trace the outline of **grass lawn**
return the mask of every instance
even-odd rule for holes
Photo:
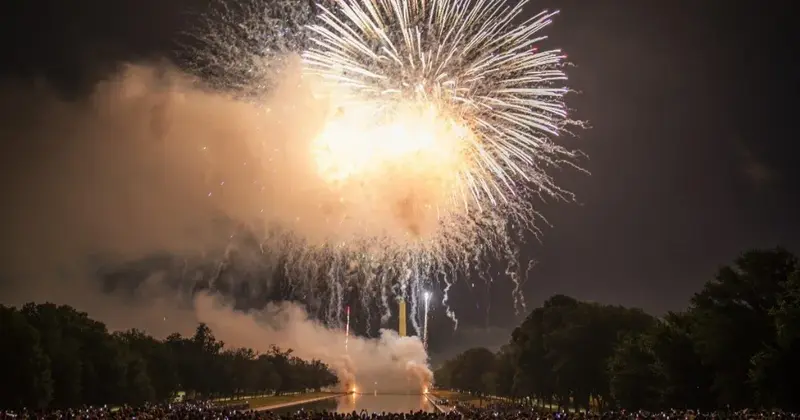
[[[464,393],[460,393],[452,391],[440,390],[431,391],[431,394],[439,398],[443,398],[453,402],[459,402],[465,405],[469,405],[480,408],[499,400],[507,400],[506,398],[493,396],[487,396],[482,399],[477,396]],[[537,401],[537,405],[548,409],[549,410],[554,411],[559,408],[555,405],[544,404],[543,402]],[[567,408],[567,411],[572,412],[576,411],[572,408]]]
[[[484,397],[482,401],[479,397],[472,395],[452,391],[442,390],[437,390],[429,392],[438,398],[442,399],[446,399],[453,403],[458,402],[467,405],[472,405],[478,407],[480,407],[487,404],[490,399],[485,398]]]
[[[248,403],[251,409],[302,401],[328,396],[338,395],[334,393],[322,392],[313,392],[311,393],[305,393],[288,395],[272,396],[260,396],[231,400],[217,401],[217,404],[222,405],[234,405]]]

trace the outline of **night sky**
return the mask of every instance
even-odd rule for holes
[[[733,2],[712,1],[533,0],[530,9],[555,8],[562,12],[548,32],[552,44],[562,47],[576,66],[568,70],[573,88],[580,92],[568,98],[576,118],[588,121],[591,128],[563,141],[584,151],[589,157],[583,164],[591,176],[565,169],[558,179],[577,195],[578,203],[549,203],[541,208],[553,227],[544,229],[541,245],[524,250],[538,261],[524,286],[529,306],[535,306],[556,292],[605,303],[639,306],[656,315],[684,307],[690,297],[716,270],[746,248],[782,245],[797,251],[800,247],[800,168],[797,164],[794,103],[798,96],[797,31],[793,29],[791,1]],[[3,2],[0,11],[2,54],[0,73],[10,84],[40,76],[59,86],[65,94],[77,97],[96,80],[110,73],[119,62],[162,58],[175,48],[174,39],[206,5],[204,0],[29,0]],[[434,353],[450,352],[475,343],[494,346],[507,340],[510,328],[516,323],[507,286],[500,281],[488,292],[480,285],[470,292],[464,284],[453,301],[463,320],[458,333],[432,335],[431,344]],[[451,330],[440,310],[434,310],[433,329]],[[24,139],[2,139],[4,147]]]

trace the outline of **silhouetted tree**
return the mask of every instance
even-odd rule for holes
[[[800,409],[797,391],[800,387],[800,273],[797,258],[782,248],[745,252],[729,266],[724,266],[692,299],[686,311],[668,314],[659,320],[640,310],[580,301],[567,296],[555,295],[533,310],[513,332],[509,344],[495,356],[493,372],[485,371],[488,362],[469,362],[477,350],[472,349],[445,363],[434,375],[438,386],[519,397],[529,397],[547,405],[599,408],[611,404],[625,408],[697,408],[705,410],[721,407],[775,407],[794,410]]]
[[[716,398],[712,391],[713,371],[707,366],[703,364],[693,342],[692,335],[694,320],[688,313],[670,313],[647,333],[649,337],[648,342],[655,357],[655,370],[661,379],[660,400],[663,407],[679,408],[710,409],[716,406]]]
[[[454,366],[451,379],[454,384],[458,384],[459,389],[479,394],[494,394],[494,381],[493,375],[495,367],[495,355],[489,350],[485,348],[474,348],[466,351],[457,357],[457,361]]]
[[[2,374],[0,374],[0,407],[6,407],[14,409],[29,407],[38,409],[46,407],[52,399],[53,387],[50,369],[50,361],[41,347],[38,331],[30,325],[24,316],[14,308],[8,308],[0,306],[0,335],[3,339],[0,348],[0,358],[3,362]]]
[[[443,365],[434,371],[434,381],[437,387],[446,389],[455,387],[452,380],[452,374],[455,367],[456,362],[455,358],[444,362]]]
[[[776,334],[776,339],[774,345],[767,345],[751,359],[750,380],[755,388],[757,400],[766,406],[776,406],[793,410],[800,410],[800,401],[797,390],[800,390],[800,271],[795,271],[783,285],[777,304],[770,312],[773,317]]]
[[[158,340],[140,331],[134,330],[110,334],[105,325],[70,307],[47,304],[31,304],[24,305],[22,310],[0,306],[0,334],[3,344],[0,351],[0,408],[21,408],[74,407],[83,405],[124,404],[136,405],[148,402],[164,402],[174,397],[178,391],[186,391],[190,396],[207,397],[238,397],[260,393],[300,392],[313,389],[318,390],[336,383],[337,379],[326,365],[317,360],[308,361],[291,356],[291,352],[273,346],[267,354],[258,355],[253,349],[239,348],[226,349],[206,325],[200,324],[192,337],[186,338],[174,333],[165,340]]]
[[[660,407],[660,398],[661,378],[655,369],[656,359],[653,353],[651,343],[648,342],[648,336],[640,334],[628,334],[618,342],[614,353],[609,362],[610,381],[609,386],[612,396],[617,403],[624,407],[632,409],[654,409]]]
[[[764,349],[777,346],[777,331],[773,313],[778,309],[790,275],[798,269],[796,257],[782,249],[749,251],[737,258],[732,266],[722,267],[714,280],[707,282],[702,290],[692,298],[690,310],[695,321],[695,327],[692,331],[694,342],[703,362],[714,370],[714,389],[719,399],[718,404],[741,408],[754,406],[761,402],[770,402],[763,394],[760,401],[755,401],[755,388],[750,375],[754,361],[763,363],[766,359],[758,356]]]

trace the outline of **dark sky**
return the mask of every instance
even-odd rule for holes
[[[581,93],[569,98],[577,116],[592,125],[568,143],[587,152],[589,176],[570,171],[563,172],[562,182],[576,193],[580,203],[551,204],[542,208],[553,227],[545,229],[541,245],[530,251],[538,262],[524,288],[531,306],[557,292],[599,302],[638,306],[657,314],[684,307],[691,295],[723,265],[747,248],[781,245],[800,250],[800,168],[797,164],[795,98],[799,97],[797,59],[798,33],[793,28],[791,1],[764,2],[600,0],[533,1],[529,9],[556,8],[562,12],[548,32],[554,44],[562,47],[576,67],[568,69],[572,86]],[[3,78],[42,76],[73,92],[108,73],[119,61],[161,57],[175,47],[172,41],[191,19],[191,11],[203,10],[204,0],[31,0],[3,2],[0,18]],[[490,294],[483,290],[463,294],[456,306],[464,320],[461,331],[445,345],[432,338],[434,350],[480,343],[495,344],[506,340],[514,319],[506,286],[497,285]],[[434,325],[445,325],[441,312],[437,310]]]

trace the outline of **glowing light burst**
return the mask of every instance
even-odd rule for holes
[[[337,115],[331,118],[314,142],[312,150],[322,176],[331,182],[342,182],[355,177],[371,178],[382,175],[393,167],[409,172],[418,172],[428,176],[435,173],[442,181],[465,169],[461,149],[466,137],[470,135],[467,129],[441,117],[432,104],[401,104],[387,116],[380,114],[381,104],[368,101],[363,101],[338,110]]]
[[[555,13],[545,11],[527,19],[522,16],[528,0],[507,3],[503,0],[339,0],[316,4],[317,16],[297,36],[307,45],[302,54],[304,76],[330,104],[330,114],[310,145],[309,155],[330,196],[354,203],[339,220],[356,220],[346,236],[315,244],[285,226],[270,235],[261,247],[282,263],[283,276],[296,284],[303,296],[314,295],[316,289],[329,298],[327,316],[341,320],[346,284],[357,283],[365,302],[378,297],[383,306],[383,320],[388,319],[392,294],[405,296],[410,303],[411,323],[419,333],[420,296],[435,282],[443,283],[442,304],[455,322],[455,314],[448,308],[448,291],[459,277],[479,277],[489,282],[499,274],[514,282],[514,303],[518,309],[525,306],[520,287],[530,265],[521,264],[517,249],[531,233],[538,233],[536,223],[541,218],[534,203],[543,198],[572,199],[572,195],[558,186],[548,171],[561,165],[574,166],[578,153],[553,142],[571,123],[563,97],[567,92],[563,53],[559,50],[539,50],[537,45],[546,38],[537,34],[550,24]],[[209,61],[232,69],[236,88],[241,90],[241,74],[251,75],[246,84],[261,85],[267,71],[251,52],[235,65],[224,61],[248,48],[256,38],[282,45],[282,34],[274,28],[274,7],[250,7],[242,8],[251,15],[238,26],[226,19],[210,39]],[[402,235],[392,234],[382,217],[386,207],[402,224]],[[274,50],[265,46],[267,59],[274,56]],[[498,265],[506,265],[504,274],[497,271]],[[294,44],[285,52],[298,52]]]
[[[487,201],[493,205],[519,199],[510,197],[529,187],[549,195],[564,195],[544,169],[576,157],[573,152],[555,144],[548,136],[556,136],[568,120],[563,98],[568,89],[562,85],[567,77],[560,68],[564,57],[559,50],[537,51],[535,45],[545,38],[534,35],[550,23],[555,13],[543,12],[518,24],[514,24],[528,1],[522,1],[509,8],[504,0],[340,0],[332,10],[321,5],[320,24],[312,26],[311,47],[304,55],[309,71],[327,81],[347,102],[380,101],[382,110],[393,110],[387,104],[414,101],[426,103],[457,124],[468,128],[474,135],[464,137],[467,163],[459,174],[465,192],[471,195],[471,202],[480,207]]]

